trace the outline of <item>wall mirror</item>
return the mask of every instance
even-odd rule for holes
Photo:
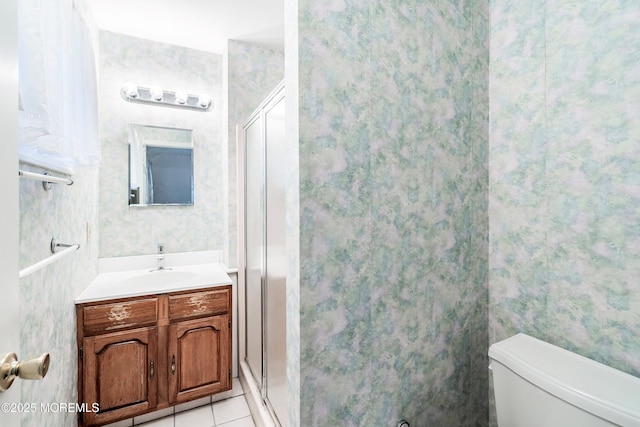
[[[134,124],[129,124],[129,193],[128,197],[130,206],[178,205],[193,205],[194,201],[193,147],[192,130],[186,129],[168,128]]]

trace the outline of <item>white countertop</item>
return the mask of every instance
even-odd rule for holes
[[[148,268],[132,270],[105,272],[98,275],[75,300],[76,304],[113,299],[156,294],[227,285],[233,284],[222,263],[205,263],[203,264],[181,265],[167,265],[166,270],[152,271]]]

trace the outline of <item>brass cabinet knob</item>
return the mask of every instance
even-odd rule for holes
[[[50,362],[50,357],[48,353],[43,353],[42,355],[28,358],[22,361],[18,361],[15,353],[8,353],[0,359],[0,391],[6,391],[12,384],[14,379],[17,377],[30,380],[38,380],[44,378],[48,370]]]

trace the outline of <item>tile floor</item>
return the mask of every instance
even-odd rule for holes
[[[234,377],[233,381],[232,390],[209,397],[190,402],[131,419],[111,424],[105,427],[127,427],[131,426],[158,427],[255,427],[242,388],[238,379]]]
[[[142,424],[140,426],[149,427],[255,427],[255,425],[249,411],[244,395],[242,395],[192,409]]]

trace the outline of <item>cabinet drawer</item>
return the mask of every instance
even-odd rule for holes
[[[85,335],[91,335],[97,333],[109,331],[110,332],[130,328],[155,324],[157,320],[157,298],[149,298],[139,300],[127,301],[91,306],[85,306],[83,310],[84,322],[84,331]]]
[[[227,313],[230,308],[230,288],[223,287],[219,289],[188,293],[169,296],[169,319],[173,320],[214,315]]]

